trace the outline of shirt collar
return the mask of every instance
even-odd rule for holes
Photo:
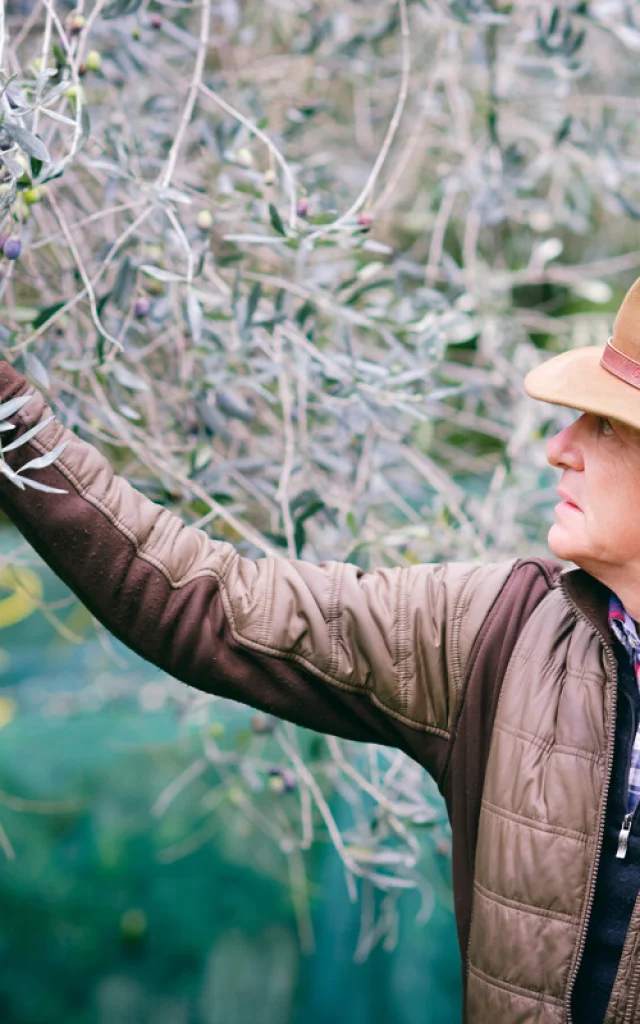
[[[640,660],[640,640],[635,623],[616,594],[612,593],[609,602],[609,621],[612,629],[633,660]]]

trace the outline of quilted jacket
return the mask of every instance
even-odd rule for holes
[[[454,900],[464,979],[464,1017],[468,1024],[558,1024],[571,1021],[571,992],[581,958],[592,903],[612,764],[617,683],[605,588],[589,575],[550,559],[511,559],[487,564],[463,563],[425,564],[364,572],[355,565],[329,561],[318,565],[274,556],[253,560],[241,557],[232,544],[215,540],[134,489],[97,449],[53,418],[36,436],[4,457],[12,470],[68,441],[56,463],[26,474],[67,494],[18,489],[0,473],[0,505],[40,556],[114,635],[143,657],[190,686],[232,698],[313,729],[343,737],[395,746],[420,763],[437,780],[452,823]],[[607,1024],[640,1021],[640,899],[634,910],[607,1016]],[[11,419],[17,429],[2,435],[5,444],[52,414],[42,394],[6,362],[0,362],[0,402],[30,392],[31,398]]]

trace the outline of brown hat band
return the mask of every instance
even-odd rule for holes
[[[634,387],[640,390],[640,363],[633,359],[614,347],[610,338],[604,351],[599,364],[605,369],[617,377]]]

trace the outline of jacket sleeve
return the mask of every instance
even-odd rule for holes
[[[61,495],[17,486],[0,473],[0,506],[40,556],[111,633],[144,658],[192,687],[234,699],[321,732],[407,748],[413,754],[430,737],[446,741],[452,725],[466,660],[478,630],[511,571],[515,560],[485,566],[468,563],[426,564],[365,572],[352,564],[330,561],[319,564],[273,556],[253,560],[240,556],[232,544],[213,538],[149,499],[118,475],[96,447],[78,437],[55,417],[29,441],[4,455],[12,471],[68,441],[64,450],[51,465],[26,471],[26,477],[69,492]],[[22,394],[33,396],[10,420],[17,428],[0,435],[5,445],[53,414],[42,396],[9,363],[0,361],[0,403]]]

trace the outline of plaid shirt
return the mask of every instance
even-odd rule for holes
[[[640,688],[640,641],[634,620],[630,616],[617,596],[613,593],[610,598],[609,611],[609,621],[613,631],[620,641],[628,654],[635,672],[636,680]],[[627,811],[632,815],[640,799],[640,723],[638,723],[631,759],[629,778]]]

